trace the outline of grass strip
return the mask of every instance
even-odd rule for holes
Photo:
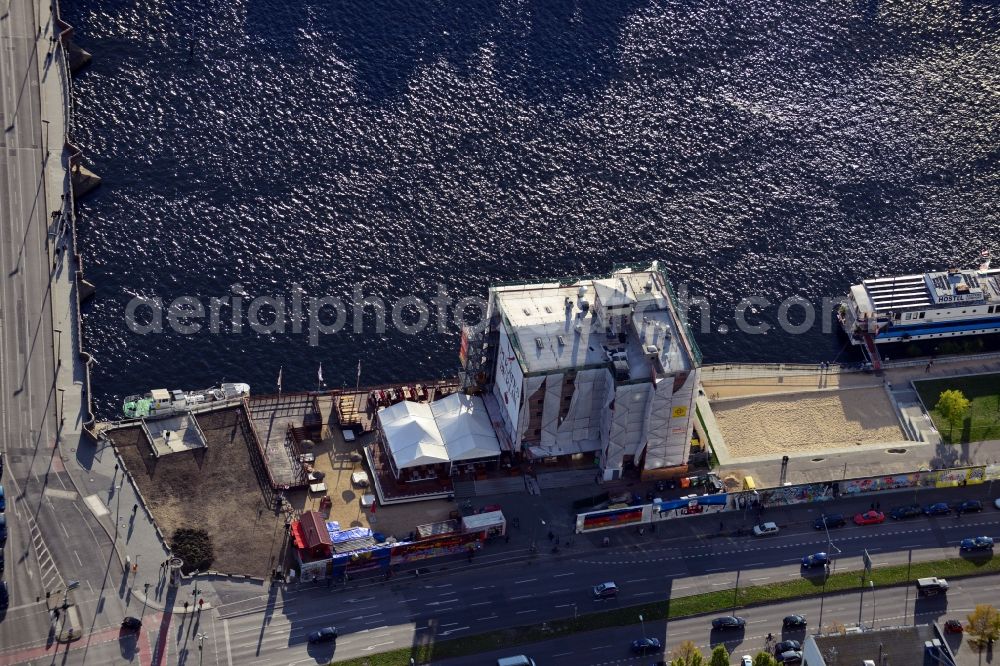
[[[767,585],[740,587],[737,595],[731,590],[721,590],[582,615],[578,617],[551,621],[542,624],[513,627],[460,638],[439,641],[429,638],[419,645],[334,663],[349,666],[408,666],[411,656],[417,665],[436,660],[460,657],[503,648],[510,648],[512,654],[517,653],[515,646],[551,639],[575,633],[636,624],[639,613],[647,621],[670,620],[710,613],[728,612],[735,606],[739,608],[819,595],[824,592],[823,577],[818,575]],[[1000,572],[1000,558],[984,556],[913,563],[909,571],[909,581],[924,577],[959,578]],[[908,565],[902,564],[875,568],[870,578],[862,579],[862,571],[837,572],[826,578],[825,592],[832,593],[855,591],[872,579],[878,588],[906,584]]]

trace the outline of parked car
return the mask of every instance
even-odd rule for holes
[[[819,517],[815,520],[813,524],[814,529],[821,530],[825,528],[835,528],[845,526],[847,521],[842,514],[830,514]]]
[[[2,484],[0,484],[0,513],[4,512],[6,506],[4,489]]]
[[[797,650],[791,650],[783,653],[778,657],[778,661],[783,664],[798,663],[802,661],[802,652]]]
[[[338,635],[337,631],[335,627],[325,627],[316,631],[309,633],[307,639],[309,643],[315,643],[328,642],[336,640]]]
[[[121,627],[124,629],[133,631],[141,629],[142,623],[139,618],[132,616],[127,616],[122,620]]]
[[[869,525],[882,523],[885,519],[885,514],[879,511],[871,510],[866,512],[857,514],[854,517],[854,523],[857,525]]]
[[[955,508],[958,513],[962,513],[979,512],[983,510],[983,505],[981,501],[977,500],[967,500],[958,504]]]
[[[647,637],[632,641],[631,646],[632,653],[644,655],[653,652],[658,652],[662,650],[662,644],[660,640],[656,638]]]
[[[980,536],[976,537],[963,539],[960,544],[960,551],[980,551],[987,550],[992,551],[994,547],[994,538],[987,536]]]
[[[995,507],[998,509],[1000,509],[1000,498],[997,498],[994,502]]]
[[[2,548],[6,543],[8,536],[6,521],[6,514],[0,514],[0,548]]]
[[[830,564],[830,558],[828,554],[824,552],[819,552],[803,557],[801,565],[804,568],[811,569],[817,567],[824,567]]]
[[[911,504],[894,508],[890,512],[890,517],[894,520],[898,520],[915,517],[923,515],[923,507],[918,504]]]
[[[6,609],[9,603],[9,593],[6,580],[0,580],[0,609]]]
[[[945,633],[959,634],[963,633],[964,629],[962,622],[958,620],[952,619],[945,622],[944,629]]]
[[[785,652],[790,651],[797,651],[801,649],[801,645],[799,641],[793,640],[785,640],[777,643],[774,650],[776,656],[779,656]]]
[[[713,619],[712,624],[713,629],[717,630],[738,629],[744,629],[746,622],[744,618],[736,616],[724,616]]]
[[[924,510],[925,514],[931,516],[946,515],[951,513],[951,507],[945,502],[938,502],[927,506]]]
[[[803,628],[807,626],[806,618],[799,614],[784,616],[782,624],[783,628]]]
[[[753,531],[755,536],[768,536],[777,534],[779,530],[778,526],[773,522],[766,522],[761,524],[754,526]]]
[[[753,660],[750,655],[743,655],[741,658],[741,666],[753,666]]]
[[[592,589],[593,597],[597,599],[614,597],[617,596],[618,588],[614,582],[607,582],[594,586]]]

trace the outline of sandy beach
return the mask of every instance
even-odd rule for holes
[[[906,439],[898,423],[891,403],[881,386],[818,393],[813,391],[800,393],[712,402],[712,409],[731,456],[738,457],[816,451],[859,444],[902,441]]]

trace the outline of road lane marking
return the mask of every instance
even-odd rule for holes
[[[365,651],[369,651],[373,650],[378,647],[392,644],[396,641],[388,641],[371,645],[364,648]]]
[[[533,595],[522,595],[524,596],[512,597],[509,600],[511,601],[524,599],[529,598]]]
[[[567,572],[569,573],[556,574],[552,577],[559,577],[575,575],[575,572]]]
[[[706,573],[720,572],[726,570],[723,568],[717,568],[715,569],[708,569],[707,568]]]
[[[590,650],[592,651],[610,648],[612,646],[608,645],[602,645],[604,646],[599,646],[591,647]]]
[[[537,612],[536,610],[532,609],[533,610],[529,610],[517,611],[516,614],[525,614],[530,613]]]
[[[104,503],[98,495],[94,494],[84,498],[84,502],[95,516],[99,518],[105,515],[109,515],[109,511]]]
[[[471,607],[485,605],[489,605],[493,602],[485,601],[487,602],[478,602],[470,604],[468,605]]]
[[[520,584],[532,582],[536,582],[538,578],[531,578],[533,579],[528,579],[516,581],[515,580],[514,584]]]
[[[624,581],[627,583],[634,583],[643,582],[647,580],[648,579],[642,578],[638,579],[636,579],[628,580]]]
[[[226,654],[228,666],[233,666],[229,630],[229,620],[223,620],[224,637],[225,641]]]
[[[553,654],[552,657],[555,657],[568,656],[573,654],[573,652],[565,652],[567,653],[563,653]]]
[[[47,497],[52,497],[74,501],[77,499],[78,495],[75,491],[61,490],[55,488],[47,487],[43,490],[43,495]]]

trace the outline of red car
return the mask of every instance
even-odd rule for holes
[[[947,633],[963,633],[964,629],[962,623],[957,620],[948,620],[944,626],[944,631]]]
[[[854,523],[857,525],[869,525],[882,523],[885,519],[885,514],[879,511],[871,510],[866,512],[857,514],[854,517]]]

